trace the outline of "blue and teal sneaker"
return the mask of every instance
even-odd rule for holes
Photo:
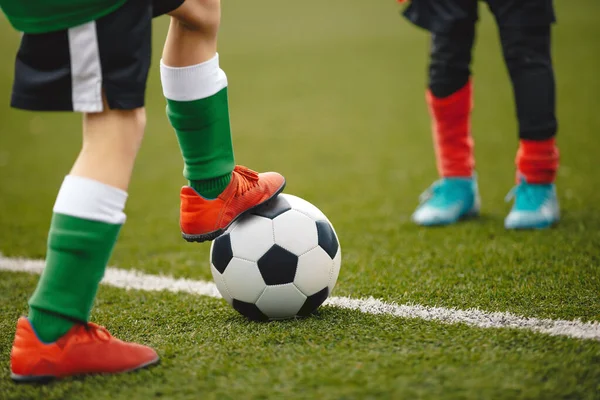
[[[426,226],[446,225],[454,223],[463,218],[477,216],[480,209],[480,197],[478,191],[477,181],[475,177],[469,178],[460,178],[451,177],[447,178],[443,178],[433,183],[420,197],[421,203],[412,216],[412,221],[419,225]]]
[[[514,205],[505,220],[505,229],[541,229],[549,227],[553,225],[559,221],[560,215],[559,205],[554,184],[530,184],[526,182],[524,178],[521,178],[520,183],[511,190],[506,197],[506,202],[511,201],[514,197]]]

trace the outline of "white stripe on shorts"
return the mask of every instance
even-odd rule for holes
[[[71,70],[73,111],[86,112],[100,112],[103,110],[102,95],[102,75],[99,52],[96,25],[95,21],[94,21],[72,28],[68,29],[68,37],[70,54]]]

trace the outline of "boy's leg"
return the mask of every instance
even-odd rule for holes
[[[54,207],[54,213],[50,230],[45,268],[37,288],[30,302],[31,308],[29,318],[41,340],[45,342],[53,342],[68,331],[76,321],[88,321],[94,298],[121,227],[125,220],[124,208],[130,176],[143,133],[145,121],[144,109],[130,111],[112,110],[84,116],[84,128],[82,149],[69,175],[65,178]]]
[[[559,217],[559,208],[554,183],[559,163],[559,153],[555,140],[557,125],[555,113],[555,85],[551,53],[551,25],[554,20],[554,14],[551,0],[521,0],[504,2],[489,1],[490,7],[498,22],[504,57],[513,86],[519,129],[520,143],[516,158],[517,174],[517,187],[514,191],[515,203],[505,222],[506,228],[544,228],[558,221]]]
[[[276,196],[285,186],[285,179],[277,173],[258,174],[244,167],[235,167],[229,116],[226,75],[220,67],[217,52],[217,35],[220,22],[220,0],[186,0],[180,7],[169,13],[171,21],[161,63],[161,77],[164,95],[167,99],[167,115],[177,135],[184,161],[184,175],[190,184],[181,191],[181,227],[184,238],[189,241],[202,241],[215,239],[240,215]]]
[[[227,91],[227,78],[224,71],[220,69],[217,51],[217,36],[220,20],[220,0],[188,0],[180,7],[171,13],[171,20],[161,60],[161,78],[167,103],[167,113],[170,121],[176,131],[185,164],[184,175],[190,182],[190,186],[203,196],[212,199],[217,197],[229,183],[234,166],[234,158],[229,119]]]
[[[144,109],[126,111],[110,110],[84,116],[83,147],[70,173],[64,180],[57,198],[49,234],[45,268],[30,302],[29,318],[19,320],[14,344],[11,355],[11,377],[18,381],[36,381],[76,374],[125,372],[152,364],[159,360],[154,350],[144,346],[122,342],[111,337],[102,328],[88,322],[96,293],[125,217],[124,208],[127,197],[127,188],[144,129],[145,119]]]
[[[477,214],[479,210],[479,202],[474,172],[473,142],[470,131],[470,115],[472,107],[472,84],[470,78],[471,53],[475,37],[475,23],[477,19],[477,2],[473,0],[454,0],[444,6],[441,2],[434,0],[414,0],[406,12],[408,19],[432,32],[430,62],[426,97],[432,121],[433,139],[438,171],[441,178],[422,196],[422,202],[411,218],[419,225],[440,225],[453,223],[464,217]]]
[[[13,105],[19,108],[43,110],[85,111],[83,127],[83,147],[70,173],[64,180],[56,200],[48,241],[46,265],[35,292],[30,300],[30,318],[21,318],[18,322],[11,358],[11,377],[19,381],[35,381],[77,374],[125,372],[158,362],[157,352],[147,347],[123,342],[114,338],[103,328],[88,322],[95,295],[125,218],[124,210],[130,177],[145,127],[144,92],[150,56],[151,3],[146,0],[131,0],[115,12],[92,22],[64,31],[38,35],[25,35],[17,60],[13,93]],[[53,49],[56,53],[54,59],[46,57]],[[116,42],[114,35],[123,39]]]

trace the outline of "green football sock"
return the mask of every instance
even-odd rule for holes
[[[179,68],[168,67],[161,63],[161,77],[164,93],[167,100],[167,116],[176,133],[184,162],[184,175],[188,180],[190,185],[202,196],[208,198],[215,198],[228,186],[235,163],[232,143],[228,104],[227,81],[225,74],[219,67],[218,56],[201,64]]]
[[[88,321],[98,287],[115,244],[124,218],[123,209],[126,197],[125,192],[86,178],[67,176],[57,199],[49,233],[46,264],[38,285],[29,303],[30,307],[29,319],[35,329],[38,336],[44,342],[53,342],[66,333],[74,323]]]

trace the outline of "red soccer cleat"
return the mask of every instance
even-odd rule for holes
[[[103,327],[92,323],[75,325],[63,336],[53,343],[44,343],[39,340],[31,324],[27,318],[21,317],[18,321],[13,347],[11,353],[11,378],[18,382],[41,382],[74,375],[92,374],[99,373],[113,374],[131,371],[155,364],[160,360],[157,353],[149,347],[137,344],[124,342],[115,338]]]
[[[180,224],[183,238],[191,242],[201,242],[213,240],[219,236],[237,219],[245,213],[265,203],[274,198],[283,191],[286,182],[283,176],[275,172],[259,173],[242,166],[236,166],[233,171],[231,181],[224,191],[216,199],[210,200],[203,198],[192,188],[188,186],[184,186],[181,191],[181,215]]]

